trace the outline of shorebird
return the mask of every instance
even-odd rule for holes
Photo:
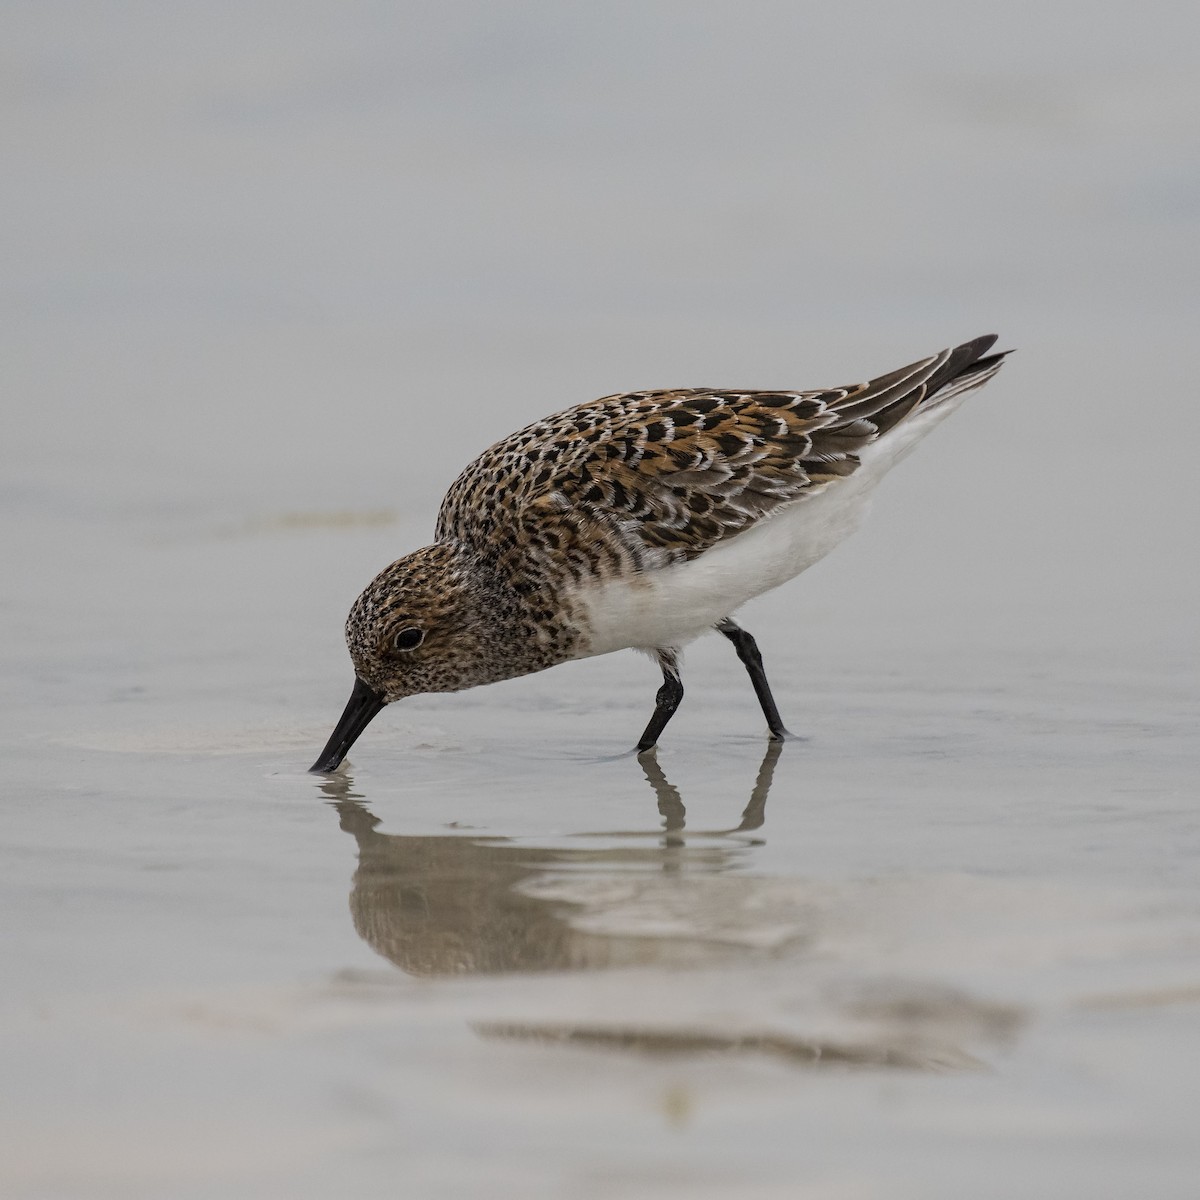
[[[749,675],[773,740],[787,737],[754,637],[732,619],[741,604],[791,579],[824,556],[859,525],[879,479],[972,390],[994,376],[1007,352],[990,353],[996,337],[988,334],[858,385],[813,391],[765,391],[713,388],[645,391],[613,395],[560,412],[513,434],[485,451],[453,482],[441,504],[434,542],[385,567],[353,603],[345,636],[355,671],[354,691],[312,771],[333,772],[369,723],[387,704],[415,694],[455,691],[532,673],[568,661],[633,647],[655,657],[664,675],[652,716],[636,747],[651,749],[681,702],[680,650],[696,637],[715,629],[729,639]]]

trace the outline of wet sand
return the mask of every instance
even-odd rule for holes
[[[7,975],[3,1055],[7,1185],[13,1195],[629,1195],[894,1195],[991,1194],[1118,1196],[1135,1185],[1183,1197],[1194,1179],[1195,1054],[1200,1051],[1200,828],[1194,808],[1196,701],[1158,672],[1124,675],[1047,672],[1045,660],[894,652],[883,665],[843,664],[837,651],[772,646],[782,705],[805,738],[771,750],[737,660],[716,639],[691,654],[687,705],[655,760],[623,754],[654,692],[653,667],[627,654],[456,697],[424,698],[385,713],[357,747],[349,770],[324,780],[302,771],[341,701],[336,661],[303,692],[264,676],[274,653],[203,654],[170,670],[171,637],[152,643],[164,662],[95,674],[83,693],[20,708],[8,702],[11,779],[2,887],[14,970]],[[238,560],[282,576],[351,538],[388,539],[386,527],[355,531],[260,532],[187,543],[193,570],[232,581]],[[127,553],[149,573],[183,550],[152,542]],[[763,642],[788,619],[786,598],[761,605]],[[270,629],[270,597],[247,585],[253,628]],[[206,602],[175,614],[190,629]],[[70,693],[49,673],[40,687]]]

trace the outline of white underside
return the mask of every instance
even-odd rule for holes
[[[704,634],[746,602],[788,581],[823,557],[859,527],[868,510],[871,494],[883,475],[933,427],[958,406],[962,397],[956,396],[905,421],[862,454],[862,466],[853,474],[780,510],[739,535],[717,545],[691,561],[634,577],[580,587],[575,596],[586,616],[591,636],[579,657],[588,657],[626,648],[678,648]]]

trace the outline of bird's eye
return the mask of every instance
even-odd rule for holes
[[[393,642],[394,648],[399,651],[411,651],[420,645],[424,638],[424,631],[415,627],[408,627],[398,632],[395,636]]]

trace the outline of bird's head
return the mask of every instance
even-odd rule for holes
[[[405,556],[382,571],[355,600],[346,623],[346,638],[356,677],[353,693],[339,722],[312,770],[320,773],[334,770],[372,719],[389,703],[414,694],[454,691],[503,678],[507,673],[495,652],[497,615],[477,572],[461,548],[451,543],[437,543]]]

